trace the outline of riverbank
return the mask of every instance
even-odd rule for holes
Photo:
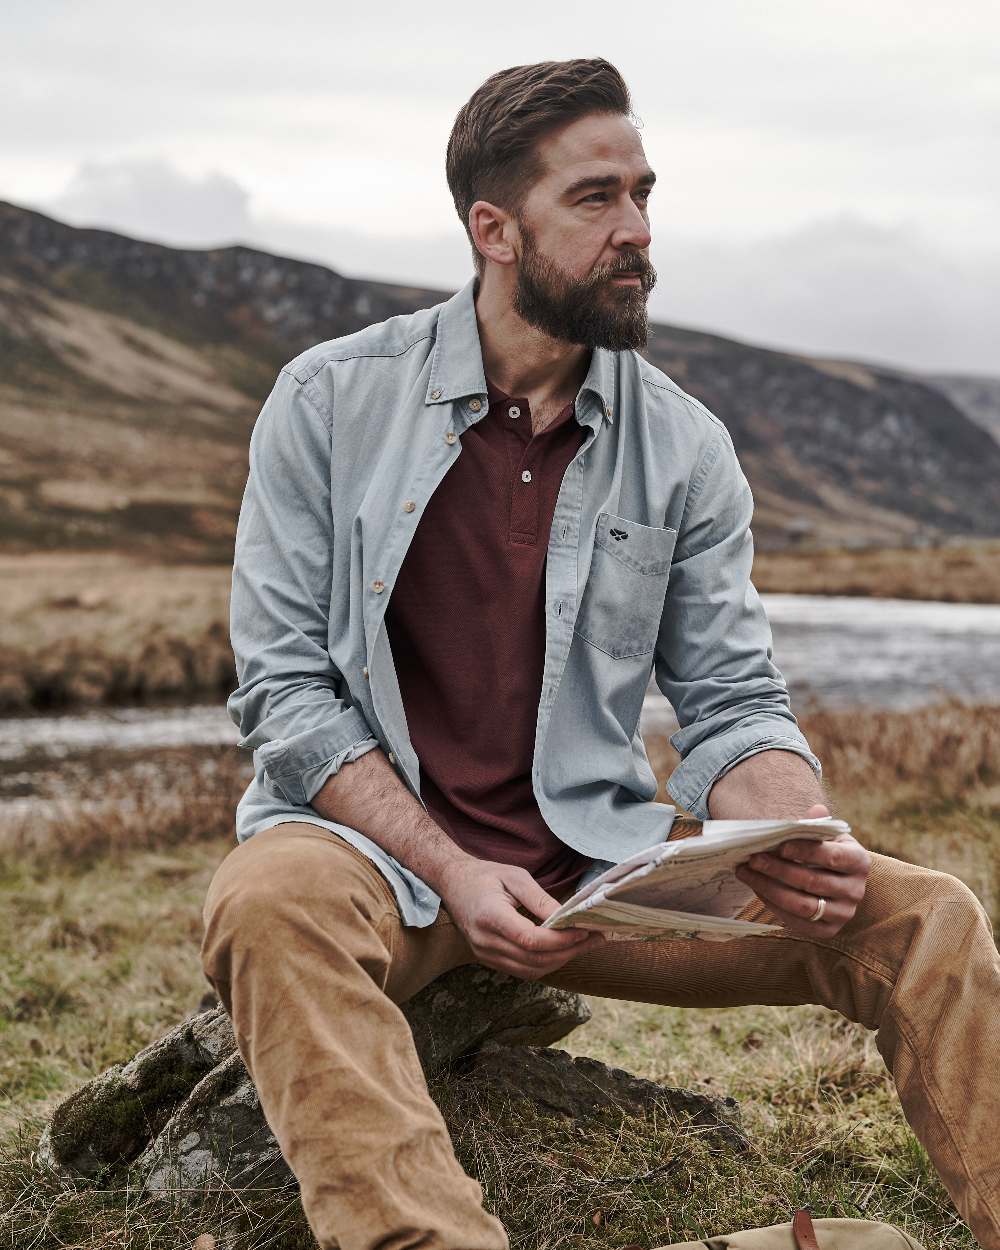
[[[990,604],[1000,603],[1000,540],[983,540],[936,547],[878,548],[851,550],[809,550],[755,554],[753,580],[760,592],[867,597]]]
[[[0,715],[40,710],[227,695],[236,682],[227,621],[231,573],[229,565],[140,563],[114,553],[84,554],[51,552],[22,556],[0,555],[0,587],[7,610],[0,642]],[[754,569],[755,585],[763,592],[1000,604],[1000,542],[953,547],[871,551],[758,554]]]
[[[48,1109],[88,1077],[133,1054],[194,1009],[206,987],[198,961],[203,896],[215,867],[233,846],[232,811],[248,776],[246,757],[230,747],[174,748],[144,758],[123,754],[95,787],[84,782],[44,819],[6,825],[0,848],[0,1228],[4,1243],[53,1250],[64,1245],[164,1250],[240,1226],[225,1242],[227,1250],[308,1247],[296,1195],[234,1195],[221,1184],[204,1210],[180,1215],[141,1201],[135,1192],[74,1187],[48,1180],[34,1169],[29,1155]],[[434,1091],[449,1117],[463,1162],[482,1176],[488,1200],[526,1250],[571,1242],[583,1250],[666,1241],[780,1221],[794,1205],[811,1204],[815,1214],[881,1218],[903,1226],[930,1250],[975,1250],[903,1117],[871,1035],[822,1009],[758,1007],[704,1013],[593,998],[594,1019],[561,1045],[650,1078],[737,1097],[754,1146],[746,1158],[719,1158],[699,1140],[680,1140],[668,1127],[623,1137],[617,1125],[587,1137],[554,1140],[529,1120],[502,1119],[489,1141],[469,1136],[445,1083]],[[971,885],[1000,922],[1000,708],[955,705],[910,712],[822,713],[803,718],[803,728],[823,762],[835,809],[871,848],[953,872]],[[646,744],[662,790],[677,758],[665,737],[649,736]],[[610,1188],[601,1178],[651,1173],[680,1149],[687,1164],[641,1184]]]

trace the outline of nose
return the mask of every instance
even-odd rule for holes
[[[630,197],[626,197],[626,202],[620,222],[616,226],[611,242],[616,247],[643,250],[649,247],[651,242],[651,233],[648,221],[642,210]]]

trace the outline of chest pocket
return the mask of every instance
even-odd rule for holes
[[[594,646],[616,659],[645,655],[653,651],[661,618],[677,531],[671,528],[653,527],[603,511],[597,517],[594,551],[575,626],[575,632]]]

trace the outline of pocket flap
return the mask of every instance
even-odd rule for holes
[[[598,514],[595,535],[595,544],[638,573],[646,575],[658,575],[669,569],[677,537],[677,530],[667,527],[654,527],[607,512]]]

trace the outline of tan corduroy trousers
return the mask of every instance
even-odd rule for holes
[[[481,1186],[458,1165],[442,1116],[430,1098],[409,1028],[398,1005],[452,967],[474,962],[470,949],[443,907],[434,925],[421,929],[403,926],[390,886],[362,853],[321,827],[295,821],[265,830],[230,851],[211,881],[204,909],[203,969],[233,1020],[238,1047],[257,1088],[264,1114],[300,1186],[304,1211],[320,1246],[361,1250],[508,1250],[502,1225],[483,1209]],[[987,915],[973,893],[955,877],[874,854],[865,897],[852,921],[832,940],[814,940],[783,933],[718,944],[671,940],[613,944],[573,958],[546,982],[597,996],[694,1007],[727,1007],[748,1004],[822,1004],[877,1032],[876,1044],[893,1076],[906,1118],[936,1166],[959,1211],[985,1250],[1000,1250],[1000,959]],[[747,915],[768,916],[762,904]]]

